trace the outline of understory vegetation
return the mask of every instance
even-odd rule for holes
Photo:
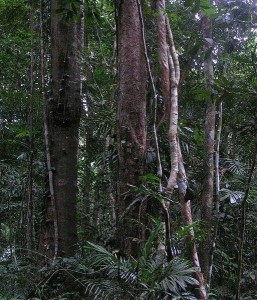
[[[126,13],[124,1],[100,0],[64,0],[60,1],[30,0],[0,0],[0,300],[99,299],[150,300],[237,299],[246,300],[257,299],[257,34],[257,4],[255,0],[211,1],[207,0],[147,1],[131,1],[138,7],[140,40],[142,60],[138,70],[144,75],[136,78],[130,90],[125,90],[136,71],[137,63],[130,68],[125,65],[123,53],[132,41],[122,45],[122,37],[129,38],[132,33],[121,35],[134,24],[129,18],[121,19]],[[54,151],[59,137],[71,126],[74,110],[64,122],[60,114],[70,108],[70,90],[81,88],[81,118],[78,124],[78,146],[73,163],[74,176],[68,189],[75,189],[75,218],[69,221],[70,207],[60,203],[56,190],[52,191],[51,174],[56,189],[69,180],[69,166],[65,176],[59,178],[59,156]],[[53,42],[66,39],[52,33],[59,28],[81,35],[72,42],[66,41],[70,48],[62,59],[63,77],[58,84],[57,99],[54,90],[53,59]],[[164,34],[167,44],[170,85],[168,89],[170,96],[175,81],[178,102],[176,111],[173,101],[169,112],[165,96],[159,34],[161,16],[166,29]],[[213,160],[213,193],[209,207],[210,218],[205,214],[206,181],[208,174],[208,156]],[[122,97],[139,89],[135,84],[143,79],[144,112],[139,115],[137,103],[131,98],[126,102]],[[82,53],[77,72],[81,74],[81,81],[74,89],[72,77],[73,71],[69,60],[80,57],[76,50]],[[70,236],[77,241],[71,256],[67,255],[60,245],[69,243]],[[201,272],[205,263],[202,252],[209,242],[209,272]],[[208,109],[212,105],[214,109],[214,125],[207,135]],[[204,37],[204,17],[210,21],[212,37]],[[207,65],[209,59],[213,68],[212,85],[208,86]],[[120,122],[125,110],[132,108],[125,129]],[[176,59],[172,53],[173,46],[179,62],[180,81],[175,80]],[[68,141],[58,153],[69,158]],[[213,149],[209,152],[206,142],[211,134],[213,138]],[[53,19],[50,2],[58,6],[55,12],[59,19]],[[69,26],[80,23],[84,24],[84,31]],[[177,131],[172,140],[172,125],[176,124]],[[65,234],[74,224],[75,232],[67,233],[67,243]],[[195,263],[195,252],[199,256],[200,266]],[[51,110],[56,100],[60,110]],[[144,150],[142,162],[136,155]],[[168,121],[178,115],[178,123]],[[132,75],[122,77],[128,68]],[[140,136],[139,123],[145,131]],[[54,165],[48,165],[49,156]],[[204,278],[201,286],[199,274]],[[81,45],[74,47],[80,38]],[[175,169],[175,181],[171,178]],[[130,241],[125,240],[128,231]],[[135,121],[135,127],[128,127]],[[46,135],[47,123],[50,129]]]

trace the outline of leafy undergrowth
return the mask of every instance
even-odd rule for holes
[[[54,265],[38,268],[35,261],[17,258],[4,260],[0,262],[0,299],[39,299],[43,300],[66,299],[107,299],[123,299],[130,300],[135,299],[148,300],[152,299],[156,300],[161,299],[185,299],[196,300],[195,296],[189,292],[194,290],[197,286],[198,282],[193,278],[194,268],[190,267],[186,261],[181,258],[175,258],[168,263],[163,253],[159,253],[153,246],[161,229],[161,224],[159,224],[156,229],[152,231],[138,259],[123,257],[101,246],[89,242],[83,248],[83,256],[64,258],[58,258]]]

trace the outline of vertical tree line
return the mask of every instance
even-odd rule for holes
[[[171,299],[176,296],[209,299],[210,285],[219,299],[227,299],[234,293],[238,299],[246,295],[256,282],[256,275],[251,262],[256,251],[250,244],[255,241],[256,189],[255,150],[256,118],[255,104],[256,90],[256,34],[253,29],[256,19],[256,4],[250,1],[209,1],[121,0],[81,1],[77,0],[25,1],[11,0],[9,4],[3,0],[0,4],[1,31],[0,62],[1,71],[0,110],[1,145],[0,163],[1,171],[0,236],[4,246],[0,246],[0,264],[4,267],[0,277],[7,283],[3,285],[3,298],[18,295],[54,299],[70,293],[72,298],[135,299]],[[9,261],[14,263],[17,272],[24,269],[25,279],[31,271],[35,276],[28,282],[26,290],[7,289],[15,283],[12,277],[2,275],[10,271]],[[244,255],[246,242],[251,249]]]
[[[140,246],[138,242],[140,230],[140,203],[133,203],[135,199],[135,194],[132,189],[140,184],[140,176],[144,176],[145,168],[146,140],[146,64],[142,33],[142,25],[140,19],[140,9],[137,1],[117,1],[117,60],[118,70],[118,89],[117,93],[118,103],[118,111],[117,115],[118,121],[118,149],[119,165],[117,200],[117,231],[120,243],[121,251],[129,255],[138,256]]]
[[[49,174],[49,183],[52,187],[53,191],[49,198],[50,200],[46,203],[47,221],[47,228],[42,243],[43,252],[49,252],[51,257],[55,254],[59,256],[73,256],[77,245],[76,214],[77,182],[77,157],[79,138],[79,130],[81,110],[81,66],[82,34],[83,30],[81,20],[82,14],[80,6],[77,4],[72,15],[65,15],[65,11],[69,7],[62,1],[51,1],[51,74],[52,78],[51,89],[51,94],[47,100],[46,113],[47,130],[46,137],[49,148],[49,158],[52,168],[48,170]],[[55,223],[58,228],[53,228]],[[58,14],[58,9],[62,12]]]

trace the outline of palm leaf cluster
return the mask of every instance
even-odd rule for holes
[[[87,263],[90,267],[89,274],[83,283],[86,288],[85,295],[90,299],[140,299],[145,300],[156,299],[196,299],[195,297],[185,292],[188,285],[195,286],[199,283],[191,276],[195,269],[186,264],[188,263],[180,258],[176,258],[167,263],[163,254],[156,252],[154,253],[149,251],[151,242],[153,240],[152,236],[156,236],[154,231],[150,236],[146,245],[138,259],[131,257],[123,257],[118,253],[113,253],[101,246],[89,242],[86,250],[90,253]]]

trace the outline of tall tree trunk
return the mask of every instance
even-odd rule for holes
[[[165,14],[166,0],[153,0],[151,3],[155,13],[157,12],[157,26],[158,48],[158,52],[160,71],[161,92],[164,102],[164,113],[157,127],[165,120],[169,125],[169,139],[170,145],[171,169],[167,187],[167,190],[171,196],[177,181],[178,162],[177,157],[177,131],[178,105],[177,85],[179,81],[179,63],[168,19]],[[168,261],[172,259],[171,245],[170,244],[171,239],[169,202],[164,200],[162,204],[165,217],[165,222],[166,252]],[[156,143],[156,153],[158,154],[159,149],[157,147],[158,145],[157,130],[154,123],[154,131]],[[161,161],[159,157],[158,162],[158,176],[162,175]],[[156,123],[156,110],[157,106],[155,103],[155,116],[154,120]],[[169,45],[167,39],[167,33],[169,37]],[[162,185],[160,185],[160,191],[162,191]],[[173,108],[171,112],[171,107]]]
[[[171,166],[170,176],[169,177],[167,187],[167,192],[171,194],[173,193],[175,185],[177,184],[178,164],[178,86],[180,79],[180,69],[178,57],[175,46],[174,42],[173,35],[169,22],[167,15],[166,20],[168,36],[169,40],[169,55],[168,55],[170,74],[170,103],[169,126],[169,131],[168,133],[170,146]]]
[[[154,9],[158,12],[157,21],[157,26],[158,52],[160,68],[160,81],[161,89],[164,105],[164,114],[159,124],[163,121],[169,122],[170,108],[171,105],[170,100],[171,93],[170,80],[170,76],[169,59],[168,54],[169,56],[169,49],[167,41],[167,34],[166,19],[165,10],[166,4],[166,0],[153,0],[153,5]]]
[[[160,76],[161,90],[164,101],[164,114],[157,127],[158,128],[164,120],[169,124],[169,130],[168,135],[170,147],[170,159],[171,169],[167,187],[167,192],[172,195],[174,188],[177,183],[178,165],[178,143],[177,139],[178,131],[178,87],[180,79],[180,69],[178,57],[173,38],[173,34],[169,22],[169,20],[165,13],[165,0],[152,0],[151,3],[153,9],[157,11],[158,14],[157,23],[158,28],[157,32],[158,42],[158,52],[160,68]]]
[[[218,236],[219,223],[220,205],[220,148],[221,140],[222,122],[223,106],[222,101],[219,105],[217,120],[216,130],[215,151],[215,156],[214,160],[215,164],[215,213],[216,217],[212,242],[211,256],[210,261],[209,275],[207,284],[210,289],[211,287],[211,275],[213,270],[214,262],[214,257],[216,245],[216,241]]]
[[[204,63],[205,83],[206,88],[209,92],[210,96],[207,102],[205,120],[205,126],[204,149],[205,156],[204,163],[204,177],[202,199],[202,209],[201,207],[202,219],[206,225],[206,234],[205,239],[200,248],[200,257],[201,265],[204,276],[205,282],[209,282],[209,272],[211,261],[211,257],[213,233],[212,227],[213,211],[213,202],[214,180],[214,157],[215,135],[215,122],[216,108],[212,98],[213,92],[213,85],[214,75],[212,57],[212,48],[213,44],[212,35],[212,23],[209,16],[203,16],[201,22],[202,24],[201,29],[205,44],[205,59]]]
[[[162,24],[167,27],[168,44],[169,48],[162,46],[164,47],[159,48],[163,51],[168,51],[168,56],[170,79],[168,87],[170,90],[170,109],[169,118],[170,122],[169,127],[169,137],[171,153],[171,171],[167,187],[167,192],[173,193],[174,186],[178,183],[179,191],[179,198],[181,207],[181,211],[184,223],[187,226],[191,226],[193,222],[192,218],[191,205],[190,201],[185,201],[185,197],[187,186],[187,180],[181,151],[178,139],[178,89],[180,78],[180,67],[178,57],[176,50],[172,31],[167,17],[165,17],[165,22]],[[188,236],[187,245],[190,249],[189,258],[196,269],[195,276],[199,283],[198,297],[203,300],[208,298],[206,291],[198,257],[196,246],[194,242],[194,231],[192,227]],[[166,3],[160,0],[162,9]],[[163,77],[167,73],[163,70]],[[163,59],[162,57],[161,62],[162,64]]]
[[[92,176],[91,163],[93,159],[94,146],[93,137],[93,130],[94,130],[92,122],[90,120],[92,117],[92,104],[89,96],[83,100],[83,115],[82,122],[85,121],[85,132],[80,132],[84,137],[85,151],[84,156],[85,154],[85,160],[84,165],[82,187],[83,200],[82,209],[83,213],[82,224],[81,224],[85,231],[85,236],[86,238],[90,236],[92,230],[91,207],[92,204],[90,194],[92,187],[91,188]],[[89,67],[85,64],[83,71],[83,74],[85,74],[87,79],[91,80],[92,76],[93,76],[92,72]],[[87,45],[84,46],[87,47]],[[86,81],[85,84],[86,86]]]
[[[126,1],[117,1],[117,32],[118,78],[118,144],[119,166],[118,194],[117,199],[117,234],[120,250],[129,255],[138,256],[140,247],[138,241],[140,231],[140,227],[135,220],[139,218],[140,206],[140,201],[136,201],[133,205],[131,205],[135,199],[135,194],[131,186],[138,186],[140,183],[140,177],[144,172],[144,166],[146,147],[146,61],[145,57],[140,16],[140,9],[137,1],[128,0]]]
[[[27,242],[28,256],[31,256],[31,250],[34,250],[35,244],[35,206],[33,196],[33,187],[34,183],[33,179],[34,167],[34,137],[33,133],[34,109],[33,105],[34,95],[34,76],[35,69],[34,46],[34,30],[35,24],[34,17],[35,13],[34,2],[33,0],[31,1],[30,22],[31,41],[30,64],[30,99],[28,120],[28,124],[30,132],[29,140],[29,144],[28,146],[30,151],[28,165],[28,173],[27,202],[27,238],[26,236]]]
[[[49,145],[49,158],[51,161],[51,170],[47,170],[52,173],[52,186],[54,203],[49,201],[47,204],[47,218],[48,228],[44,237],[43,246],[43,250],[48,257],[52,257],[56,251],[56,245],[54,245],[53,224],[57,222],[58,232],[58,248],[57,256],[73,256],[75,252],[77,240],[76,219],[77,170],[78,130],[80,121],[81,99],[80,67],[81,59],[81,13],[79,4],[77,10],[78,18],[74,22],[74,18],[66,16],[64,11],[69,9],[69,4],[62,0],[51,0],[51,45],[52,63],[51,67],[52,71],[52,96],[47,103],[47,133]],[[57,10],[62,10],[64,13],[57,13]]]

